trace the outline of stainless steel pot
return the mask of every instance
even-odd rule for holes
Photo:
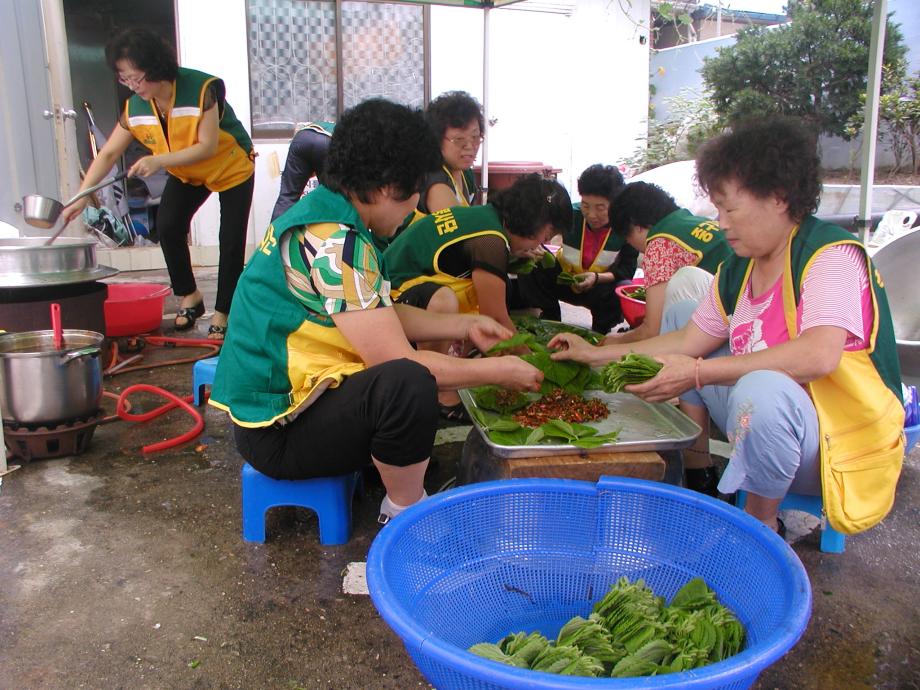
[[[116,269],[97,265],[95,241],[89,239],[63,238],[47,247],[45,238],[0,238],[0,287],[28,287],[86,282],[109,277],[118,273]]]
[[[920,292],[917,285],[917,258],[920,254],[920,229],[901,236],[885,245],[874,254],[873,261],[884,281],[895,333],[903,382],[920,385]]]
[[[104,336],[97,332],[65,328],[63,348],[59,350],[54,347],[52,330],[0,334],[0,409],[4,420],[26,424],[49,424],[92,415],[100,408],[102,396],[102,379],[101,346]]]

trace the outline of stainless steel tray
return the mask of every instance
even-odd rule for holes
[[[108,266],[98,265],[94,268],[82,271],[49,273],[41,275],[35,274],[0,274],[0,288],[34,287],[84,283],[108,278],[118,274],[119,270]]]
[[[468,389],[459,390],[462,402],[473,419],[473,424],[493,453],[501,457],[540,457],[564,454],[579,454],[615,451],[622,452],[657,451],[689,447],[702,430],[674,405],[667,403],[648,403],[629,393],[607,393],[600,391],[585,391],[585,397],[601,399],[607,404],[610,414],[605,420],[588,424],[603,433],[621,429],[616,442],[588,449],[579,448],[568,444],[551,445],[507,446],[494,443],[485,431],[476,421],[471,411],[478,407]]]

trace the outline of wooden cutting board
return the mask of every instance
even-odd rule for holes
[[[474,429],[465,442],[458,475],[458,483],[463,484],[499,479],[540,477],[545,478],[566,478],[596,482],[601,475],[625,476],[656,481],[661,481],[665,475],[666,463],[657,452],[600,452],[577,454],[568,454],[543,457],[505,458],[494,455]]]

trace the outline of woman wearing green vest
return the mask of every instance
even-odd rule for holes
[[[481,106],[471,95],[462,91],[452,91],[442,94],[430,102],[425,112],[426,119],[439,140],[443,163],[438,171],[428,174],[420,190],[420,198],[417,209],[420,214],[430,214],[446,208],[458,206],[470,206],[479,190],[471,170],[483,139],[484,123]]]
[[[254,185],[253,144],[226,99],[224,82],[217,77],[178,66],[174,50],[158,35],[145,29],[131,29],[115,37],[106,47],[106,59],[119,81],[135,93],[127,101],[122,117],[83,179],[81,190],[102,181],[135,138],[152,152],[130,167],[128,175],[146,177],[164,169],[169,173],[157,213],[156,226],[174,294],[181,298],[175,321],[176,331],[190,330],[205,311],[203,297],[195,282],[187,239],[192,217],[213,191],[219,194],[220,208],[218,292],[207,337],[220,340],[226,332],[231,302],[244,262],[245,238]],[[84,199],[63,211],[67,222],[79,215],[89,200]]]
[[[452,207],[470,207],[480,191],[471,169],[483,139],[484,121],[480,104],[466,92],[452,91],[440,95],[431,102],[425,112],[425,117],[440,144],[442,160],[440,168],[426,175],[420,188],[420,198],[417,206],[400,227],[394,237],[380,244],[383,249],[410,225],[430,214]]]
[[[381,505],[382,520],[388,520],[425,496],[423,481],[438,424],[437,391],[491,383],[514,389],[537,390],[543,374],[516,356],[464,359],[414,349],[410,342],[468,339],[483,351],[511,333],[488,317],[476,315],[443,315],[392,302],[386,264],[371,235],[389,236],[417,203],[421,178],[439,165],[437,143],[419,111],[376,98],[345,112],[337,123],[326,161],[323,183],[271,224],[240,280],[231,316],[234,325],[223,345],[210,403],[231,414],[238,451],[255,469],[271,477],[292,479],[340,475],[374,463],[388,492]]]
[[[605,334],[622,321],[622,312],[615,290],[617,285],[632,279],[637,266],[638,252],[624,241],[622,236],[612,232],[608,215],[624,185],[622,174],[615,167],[596,164],[584,170],[578,179],[577,185],[581,200],[574,208],[572,223],[562,231],[562,246],[557,253],[557,262],[547,268],[538,263],[532,271],[517,276],[518,299],[523,306],[540,307],[542,318],[559,321],[561,317],[560,301],[588,308],[592,315],[592,330]],[[559,277],[563,271],[575,277],[574,282],[560,282]]]
[[[646,291],[645,317],[638,327],[627,332],[608,336],[610,342],[622,344],[644,340],[659,334],[664,310],[672,304],[689,299],[697,302],[709,292],[714,275],[718,267],[732,252],[717,224],[706,218],[695,216],[685,209],[680,209],[672,197],[658,186],[644,182],[634,182],[625,186],[611,210],[610,220],[613,231],[644,256],[643,268]]]
[[[697,157],[698,180],[719,211],[719,223],[734,252],[720,267],[709,296],[697,306],[686,301],[665,314],[665,334],[630,345],[593,346],[564,334],[550,344],[563,350],[553,356],[601,365],[634,350],[654,356],[665,365],[653,379],[626,389],[648,401],[661,402],[679,395],[681,408],[704,429],[689,454],[708,458],[710,416],[731,442],[731,457],[717,487],[722,494],[747,491],[746,511],[782,534],[777,511],[786,492],[820,495],[831,526],[847,534],[870,528],[890,510],[903,457],[904,445],[900,374],[891,319],[881,279],[862,245],[851,233],[813,217],[821,191],[816,138],[792,120],[775,119],[744,123],[704,145]]]
[[[518,179],[510,188],[494,194],[487,205],[447,208],[421,218],[399,234],[386,250],[385,255],[393,286],[393,293],[399,302],[442,314],[480,313],[491,317],[513,332],[515,328],[509,316],[507,305],[508,266],[511,256],[531,251],[570,223],[571,206],[568,194],[559,182],[531,174]],[[449,419],[463,420],[464,412],[455,391],[442,391],[439,398],[443,415]],[[445,354],[452,343],[448,341],[427,343],[423,346]]]

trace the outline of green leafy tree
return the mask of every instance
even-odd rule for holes
[[[861,109],[867,84],[872,11],[872,0],[790,0],[789,11],[791,22],[778,28],[748,27],[739,32],[735,44],[722,49],[716,57],[706,59],[701,70],[705,84],[711,92],[716,113],[726,121],[772,112],[801,117],[817,131],[849,139],[852,135],[851,118]],[[903,69],[906,50],[899,27],[888,20],[883,62],[891,70]]]
[[[703,97],[688,89],[682,89],[677,96],[664,99],[669,111],[669,118],[663,121],[649,120],[648,136],[638,140],[637,147],[631,156],[622,161],[629,168],[636,173],[672,162],[693,158],[698,147],[722,129],[713,107],[711,98]]]
[[[880,140],[886,143],[894,158],[894,163],[889,172],[895,174],[906,170],[911,174],[920,174],[920,72],[910,77],[905,75],[899,65],[893,68],[883,67],[883,92],[880,96],[878,114],[880,126],[879,131]],[[858,112],[850,119],[848,134],[853,137],[860,133],[864,124],[863,112]]]

